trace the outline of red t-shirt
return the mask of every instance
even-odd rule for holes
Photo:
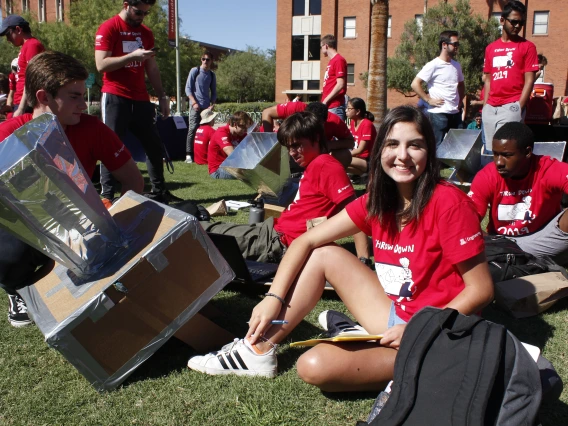
[[[329,62],[325,72],[322,90],[322,102],[334,88],[338,78],[347,79],[347,62],[340,54],[336,54]],[[333,99],[328,102],[329,109],[345,105],[346,84]]]
[[[228,156],[222,149],[230,146],[235,147],[243,140],[247,133],[240,137],[235,137],[230,134],[229,124],[218,128],[210,139],[207,156],[209,174],[211,174],[218,170],[221,164]]]
[[[16,89],[16,74],[12,72],[8,74],[9,86],[9,90],[11,91],[15,91]]]
[[[372,237],[373,251],[377,275],[388,297],[394,302],[397,315],[406,322],[418,311],[425,306],[443,308],[455,298],[464,288],[465,284],[455,265],[479,254],[484,251],[484,243],[481,230],[474,207],[465,194],[451,184],[441,182],[437,186],[420,219],[415,227],[408,225],[399,233],[394,236],[376,220],[367,220],[367,194],[350,203],[346,208],[347,213],[360,230]]]
[[[18,56],[18,70],[16,76],[16,90],[14,96],[14,105],[18,105],[21,103],[25,84],[25,73],[29,62],[33,57],[46,50],[39,40],[33,37],[24,41]]]
[[[82,114],[79,124],[67,126],[65,133],[71,145],[89,177],[94,173],[97,161],[101,161],[111,172],[118,169],[124,165],[131,157],[130,153],[115,133],[107,126],[94,116]],[[0,124],[0,143],[3,141],[15,131],[33,118],[32,114],[25,114],[8,120]]]
[[[490,205],[490,215],[488,227],[488,233],[515,236],[530,234],[539,230],[549,223],[561,210],[561,201],[563,193],[568,193],[568,164],[558,161],[547,156],[533,155],[530,171],[525,178],[519,180],[502,178],[497,171],[495,164],[491,163],[484,167],[474,178],[469,194],[475,205],[480,221],[485,216],[488,204]]]
[[[152,31],[144,25],[137,27],[131,27],[118,15],[102,23],[96,33],[95,50],[112,52],[111,57],[120,57],[140,48],[148,50],[154,47],[154,37]],[[145,63],[136,61],[131,63],[124,67],[114,71],[103,73],[103,83],[102,92],[108,93],[139,101],[148,101],[149,98],[145,82]]]
[[[281,234],[281,242],[289,247],[293,240],[307,231],[306,220],[325,216],[329,218],[339,212],[337,206],[346,199],[355,195],[353,187],[342,165],[332,156],[325,154],[321,154],[308,164],[300,181],[298,191],[294,200],[282,214],[279,218],[274,220],[274,229]]]
[[[365,117],[360,123],[356,130],[354,120],[351,120],[350,126],[350,130],[353,136],[355,143],[354,148],[359,148],[359,141],[366,141],[364,150],[359,154],[355,157],[364,158],[368,158],[375,142],[377,134],[376,128],[370,120]]]
[[[485,53],[484,73],[488,73],[490,79],[490,91],[487,103],[493,106],[499,106],[518,101],[521,96],[525,80],[524,75],[526,72],[539,71],[536,47],[533,43],[522,38],[518,41],[512,41],[505,43],[500,39],[498,39],[487,46]]]
[[[331,140],[334,138],[340,139],[351,138],[351,133],[344,121],[343,121],[335,114],[328,112],[327,120],[324,125],[324,129],[327,140]],[[308,105],[299,101],[297,102],[290,102],[277,105],[277,113],[280,118],[284,119],[298,112],[303,112]]]
[[[208,149],[210,141],[215,132],[212,126],[207,124],[208,125],[202,125],[197,129],[194,141],[194,159],[195,163],[203,165],[208,163]]]

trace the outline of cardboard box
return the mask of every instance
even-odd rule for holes
[[[235,277],[233,272],[194,217],[128,191],[109,211],[121,230],[129,237],[130,244],[126,253],[119,256],[121,267],[115,262],[99,274],[99,279],[89,281],[79,279],[67,269],[59,265],[34,285],[20,290],[32,317],[44,335],[47,343],[61,353],[99,391],[114,389],[160,347],[206,304],[209,300]]]
[[[279,218],[281,214],[287,208],[281,206],[269,204],[265,204],[264,206],[265,212],[265,218],[273,217],[275,218]]]

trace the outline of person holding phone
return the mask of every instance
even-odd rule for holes
[[[102,101],[102,120],[123,140],[129,130],[141,143],[147,158],[146,162],[153,191],[145,195],[154,200],[165,203],[183,201],[167,191],[164,174],[162,142],[155,124],[155,105],[150,101],[145,82],[146,74],[158,98],[161,113],[164,118],[170,115],[170,100],[163,90],[160,73],[155,57],[157,49],[154,45],[154,37],[152,31],[143,24],[144,17],[149,14],[156,0],[125,0],[119,14],[101,24],[96,34],[95,45],[95,60],[98,71],[103,73]],[[101,165],[101,178],[102,194],[104,198],[112,200],[116,192],[114,179],[104,165]]]

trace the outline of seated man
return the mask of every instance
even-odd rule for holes
[[[64,130],[79,160],[89,176],[93,175],[97,161],[102,161],[121,184],[123,193],[129,189],[142,194],[144,182],[141,174],[129,153],[115,133],[97,118],[81,112],[86,109],[84,97],[86,91],[85,84],[88,74],[84,66],[74,58],[59,52],[44,52],[34,57],[27,68],[25,86],[28,103],[33,109],[33,113],[10,119],[0,125],[0,143],[27,122],[47,112],[55,114]],[[16,290],[27,285],[33,284],[33,277],[37,268],[52,262],[49,258],[0,228],[0,286],[9,294],[9,321],[16,328],[31,323],[23,300],[17,295]]]
[[[229,122],[224,126],[220,127],[216,130],[209,143],[208,152],[207,156],[210,176],[215,179],[235,179],[235,177],[220,168],[221,163],[232,153],[234,149],[247,135],[247,129],[254,123],[246,112],[238,111],[230,117]]]
[[[328,106],[320,102],[314,102],[307,104],[299,101],[275,105],[264,110],[262,114],[262,124],[264,132],[272,132],[275,119],[284,119],[297,112],[308,111],[314,113],[322,122],[324,126],[325,136],[327,140],[327,147],[330,153],[346,168],[351,164],[351,154],[350,150],[354,148],[354,139],[347,125],[335,114],[328,112]]]
[[[270,218],[260,223],[252,225],[242,225],[218,222],[200,222],[207,232],[231,235],[235,236],[244,257],[253,260],[278,263],[287,248],[295,238],[306,232],[308,220],[323,217],[330,217],[341,211],[346,204],[355,199],[355,192],[341,164],[333,157],[325,154],[327,150],[323,125],[315,115],[309,112],[303,112],[292,115],[283,122],[278,131],[278,142],[288,148],[290,154],[296,163],[305,169],[301,179],[299,189],[295,199],[278,219]]]
[[[200,125],[196,132],[194,140],[194,162],[197,164],[204,165],[208,164],[208,148],[211,139],[215,133],[213,126],[215,122],[215,119],[218,114],[217,112],[213,112],[211,108],[206,108],[201,113],[201,118]]]
[[[558,264],[565,265],[568,259],[568,216],[561,208],[561,201],[563,194],[568,193],[568,164],[543,156],[533,154],[534,136],[529,127],[519,122],[508,122],[495,132],[493,142],[494,162],[481,170],[474,178],[469,195],[475,204],[480,220],[484,218],[489,204],[490,210],[489,224],[487,229],[489,234],[501,234],[514,238],[521,249],[536,256],[545,255],[551,256]]]

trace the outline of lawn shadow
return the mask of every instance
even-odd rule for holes
[[[195,199],[194,201],[199,204],[206,205],[212,204],[223,200],[227,201],[228,200],[246,202],[253,200],[255,195],[247,194],[236,195],[229,194],[225,196],[220,196],[217,198],[207,198]]]

